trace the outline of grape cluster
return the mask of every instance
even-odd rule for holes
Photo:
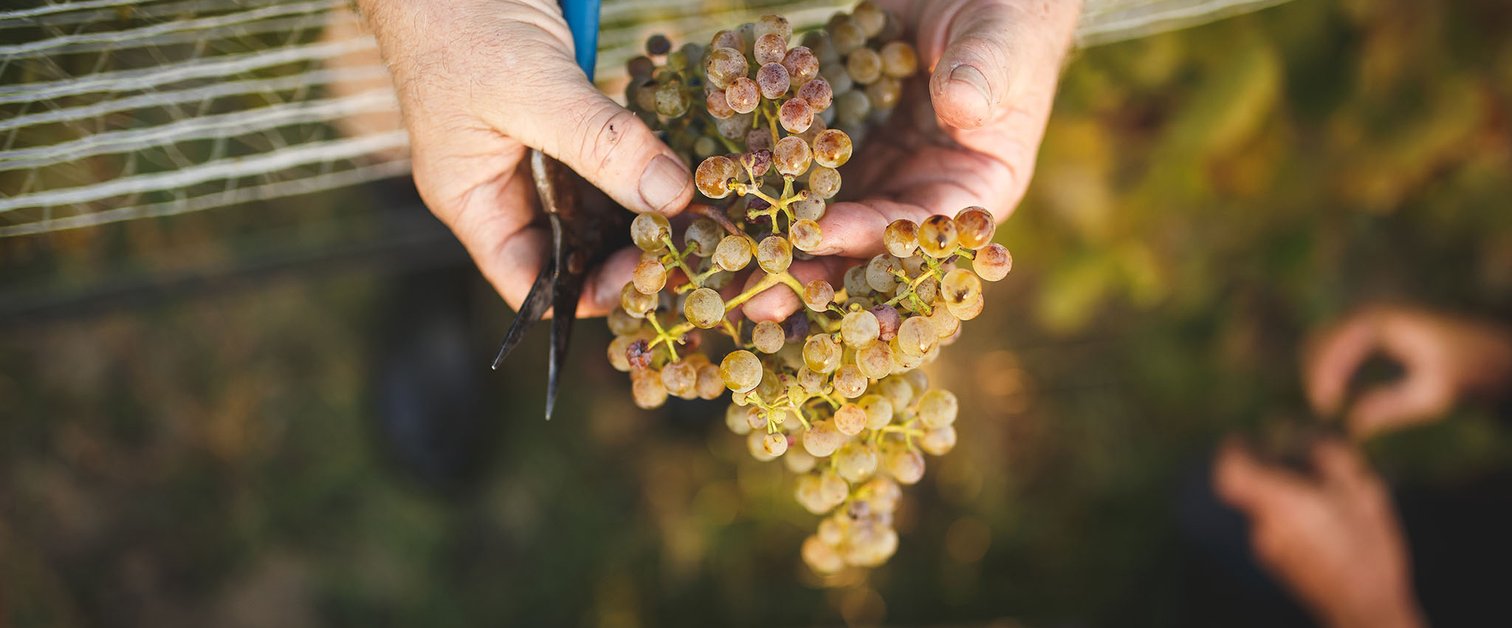
[[[918,71],[916,56],[911,46],[897,40],[897,21],[867,1],[790,48],[791,27],[777,15],[716,34],[708,47],[685,46],[674,52],[666,38],[652,37],[645,56],[631,61],[630,103],[678,150],[702,158],[694,173],[698,190],[711,201],[676,235],[671,221],[657,214],[641,214],[631,223],[631,238],[643,254],[607,323],[615,335],[607,354],[615,368],[630,373],[634,402],[642,408],[660,407],[668,397],[714,399],[731,392],[726,422],[759,461],[780,459],[799,477],[794,496],[803,507],[825,518],[801,549],[805,562],[818,573],[880,565],[894,553],[899,539],[891,524],[901,487],[920,481],[926,466],[924,454],[943,455],[956,443],[957,398],[918,370],[958,337],[962,323],[983,312],[982,280],[998,281],[1011,269],[1011,255],[992,240],[996,222],[986,209],[971,206],[951,216],[895,221],[881,234],[887,251],[846,271],[839,287],[821,278],[803,284],[788,271],[791,262],[817,246],[821,236],[818,221],[841,184],[838,169],[853,153],[852,138],[895,106],[902,81]],[[733,315],[749,298],[772,288],[792,290],[805,306],[783,321],[749,321]],[[716,338],[733,345],[716,362],[708,356]],[[759,278],[738,293],[731,287],[750,274]]]

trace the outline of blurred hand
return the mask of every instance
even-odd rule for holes
[[[887,224],[903,217],[917,222],[933,214],[952,215],[969,205],[985,206],[1001,223],[1022,199],[1031,177],[1065,56],[1069,50],[1081,3],[1076,0],[879,0],[877,4],[899,16],[918,50],[922,67],[930,69],[927,85],[907,90],[886,127],[874,130],[858,148],[855,158],[844,169],[843,193],[859,194],[857,201],[833,203],[820,223],[824,236],[816,254],[865,259],[883,251],[881,236]],[[799,300],[787,290],[771,290],[746,304],[745,314],[756,320],[780,320],[800,308]],[[791,271],[803,281],[823,277],[837,284],[844,269],[856,261],[834,259],[794,264]]]
[[[678,213],[689,203],[693,190],[689,171],[640,119],[599,92],[575,64],[570,33],[554,0],[359,0],[393,76],[411,139],[414,178],[425,203],[457,236],[486,277],[511,306],[518,308],[547,257],[550,232],[537,224],[533,185],[526,156],[530,146],[556,157],[623,206],[637,212]],[[636,260],[634,251],[622,251],[588,278],[579,312],[586,316],[606,313],[616,302]]]
[[[1313,448],[1312,459],[1319,477],[1309,478],[1286,469],[1261,464],[1245,448],[1231,442],[1221,448],[1214,470],[1215,490],[1221,498],[1247,515],[1251,524],[1251,545],[1258,560],[1314,612],[1321,622],[1336,628],[1391,628],[1423,625],[1412,591],[1406,546],[1386,489],[1357,452],[1339,441],[1322,441]]]
[[[1473,393],[1491,394],[1505,391],[1512,374],[1512,333],[1494,326],[1425,310],[1391,306],[1375,306],[1356,313],[1320,334],[1307,354],[1305,368],[1305,385],[1314,410],[1325,417],[1341,411],[1352,375],[1371,354],[1378,351],[1401,363],[1406,371],[1402,379],[1364,391],[1346,414],[1347,429],[1358,438],[1433,420],[1443,416],[1462,395]]]

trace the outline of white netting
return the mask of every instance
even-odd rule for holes
[[[25,235],[147,217],[169,215],[317,191],[408,173],[407,139],[400,127],[392,89],[373,42],[342,0],[49,0],[0,11],[0,236]],[[692,41],[706,38],[718,27],[780,10],[800,26],[817,25],[849,1],[608,0],[604,4],[599,66],[601,82],[613,83],[649,33],[662,32]],[[1083,44],[1101,43],[1195,23],[1232,13],[1272,5],[1284,0],[1089,0],[1078,36]]]

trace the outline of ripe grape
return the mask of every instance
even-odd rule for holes
[[[834,300],[835,294],[834,288],[826,281],[822,279],[816,279],[805,284],[801,298],[806,306],[811,310],[817,312],[824,312]]]
[[[679,397],[690,398],[695,395],[697,380],[697,368],[687,360],[667,364],[661,371],[662,383],[669,393]]]
[[[714,86],[722,89],[728,87],[731,81],[738,77],[743,77],[747,75],[749,68],[748,62],[740,50],[728,47],[720,46],[711,49],[705,59],[705,75]]]
[[[878,430],[889,424],[893,418],[894,410],[892,403],[888,398],[878,394],[868,394],[860,399],[858,404],[867,415],[867,429]]]
[[[924,355],[937,344],[939,338],[928,318],[916,316],[903,320],[898,329],[896,340],[899,350],[903,355],[916,357]]]
[[[970,320],[981,312],[983,305],[982,285],[976,275],[966,269],[956,268],[947,273],[941,281],[941,296],[950,314],[961,320]]]
[[[800,219],[793,222],[789,231],[790,238],[794,247],[802,251],[811,252],[818,248],[822,242],[822,230],[816,221],[805,219]]]
[[[644,47],[649,55],[658,56],[666,55],[671,49],[671,42],[664,34],[653,34],[647,40]]]
[[[854,81],[863,85],[868,85],[880,78],[882,70],[882,59],[876,51],[863,47],[853,51],[846,57],[846,69]]]
[[[792,83],[796,85],[805,86],[817,78],[820,72],[820,62],[812,50],[804,46],[797,46],[788,50],[782,60],[782,64],[788,72]],[[816,110],[821,110],[826,107],[820,107],[817,103],[811,103],[816,105]]]
[[[1010,271],[1012,267],[1012,258],[1010,253],[1003,245],[996,243],[991,243],[976,252],[972,265],[973,269],[981,279],[995,282],[1005,277]]]
[[[754,117],[752,113],[740,113],[724,120],[714,119],[715,127],[720,136],[732,140],[745,137],[748,130],[752,128]]]
[[[753,49],[754,57],[758,64],[780,64],[787,52],[787,41],[775,34],[769,33],[756,38]]]
[[[701,160],[719,152],[722,148],[716,140],[709,136],[701,136],[694,142],[693,151],[695,156]]]
[[[951,255],[956,251],[958,244],[958,235],[953,221],[947,216],[935,215],[924,220],[919,227],[917,237],[920,247],[924,253],[937,259],[942,259]]]
[[[823,575],[831,574],[841,571],[845,566],[845,562],[838,551],[831,545],[823,543],[815,536],[810,536],[805,539],[801,549],[801,555],[805,564],[816,573]],[[821,510],[815,514],[822,514]]]
[[[845,364],[836,369],[833,378],[835,392],[844,398],[848,399],[860,397],[864,393],[868,380],[858,367],[852,364]]]
[[[627,62],[627,74],[634,79],[650,79],[655,69],[654,61],[645,56],[638,56],[631,59]]]
[[[867,415],[861,407],[848,402],[835,411],[833,419],[836,430],[845,435],[852,436],[859,434],[867,425]]]
[[[866,87],[865,92],[872,107],[879,110],[890,110],[897,105],[901,98],[902,92],[902,86],[900,80],[887,76],[882,76]]]
[[[696,391],[699,398],[710,400],[718,398],[726,389],[718,366],[706,363],[701,365],[697,368]]]
[[[870,310],[873,315],[877,319],[879,327],[878,339],[883,342],[890,342],[896,335],[901,322],[901,317],[897,309],[892,306],[884,304],[873,306]]]
[[[925,460],[919,452],[909,448],[893,448],[883,454],[882,465],[886,473],[902,484],[913,485],[921,479],[925,471]]]
[[[911,258],[918,247],[918,224],[906,219],[900,219],[894,221],[887,226],[883,234],[884,244],[890,254],[898,258]]]
[[[631,231],[632,239],[638,248],[651,253],[658,253],[664,251],[666,247],[666,241],[671,235],[671,224],[665,216],[655,213],[644,213],[636,216],[631,225]]]
[[[643,409],[650,409],[659,407],[665,403],[668,393],[659,375],[655,371],[649,370],[639,370],[632,373],[632,399],[637,406]]]
[[[784,175],[797,177],[807,171],[811,163],[811,152],[808,144],[798,137],[788,136],[778,141],[773,151],[773,159],[778,172]]]
[[[816,462],[815,458],[801,448],[790,448],[785,453],[783,457],[786,468],[791,472],[795,474],[806,474],[814,468]]]
[[[750,171],[751,176],[756,179],[760,179],[768,172],[772,165],[772,154],[769,149],[761,148],[753,148],[749,152],[742,156],[741,164]],[[764,135],[770,142],[770,135]]]
[[[871,103],[866,92],[853,90],[840,93],[835,97],[834,104],[836,115],[836,120],[840,125],[858,126],[864,122],[871,109]]]
[[[656,295],[643,293],[637,289],[633,281],[627,283],[621,291],[621,307],[630,315],[637,318],[643,318],[656,307],[658,299]]]
[[[925,426],[932,429],[945,427],[953,424],[956,420],[959,408],[959,404],[955,395],[949,391],[942,389],[932,389],[927,391],[920,396],[916,412],[918,417]]]
[[[831,84],[821,76],[817,76],[806,82],[802,83],[796,93],[797,97],[807,100],[814,111],[819,112],[827,110],[833,102],[834,93]],[[794,82],[797,82],[795,77]]]
[[[781,63],[771,62],[760,67],[757,72],[755,81],[760,89],[761,95],[768,99],[774,100],[778,99],[787,93],[791,83],[788,71]]]
[[[861,28],[867,38],[876,37],[881,34],[888,20],[888,16],[886,12],[878,7],[871,1],[860,2],[853,11],[851,17]]]
[[[704,160],[695,171],[695,181],[699,191],[709,198],[717,199],[727,197],[730,193],[729,183],[738,176],[738,167],[734,161],[722,155],[715,155]],[[635,242],[644,249],[650,251],[656,250],[647,248],[638,238]],[[641,214],[636,220],[644,216],[659,216],[659,214]]]
[[[891,294],[898,286],[898,280],[894,273],[902,271],[902,266],[897,258],[885,253],[873,257],[866,266],[866,281],[873,290],[885,294]]]
[[[821,165],[830,168],[838,168],[848,162],[853,152],[853,143],[847,134],[837,129],[828,129],[818,134],[813,141],[814,160]]]
[[[776,456],[768,453],[765,442],[766,434],[758,431],[753,431],[747,435],[747,444],[749,454],[755,459],[762,462],[766,462],[775,459]]]
[[[953,315],[948,308],[941,303],[937,303],[928,319],[938,338],[943,340],[954,335],[960,329],[960,319]]]
[[[762,321],[755,325],[752,332],[752,341],[756,349],[763,353],[772,354],[782,349],[786,337],[781,324],[771,321]]]
[[[915,390],[903,377],[893,376],[880,381],[878,387],[879,393],[890,401],[895,409],[906,409],[917,394]]]
[[[648,295],[653,295],[659,292],[665,285],[667,277],[666,269],[655,256],[645,256],[639,262],[632,273],[632,282],[637,290]]]
[[[711,50],[723,47],[733,49],[737,51],[743,49],[743,44],[739,35],[736,31],[727,29],[716,32],[711,39],[709,46]]]
[[[846,437],[837,430],[832,421],[828,420],[823,420],[814,423],[811,428],[803,433],[801,439],[804,449],[811,455],[817,458],[823,458],[831,455],[845,442]]]
[[[841,336],[846,345],[853,347],[861,347],[876,340],[880,332],[879,324],[876,318],[870,311],[864,310],[849,312],[843,318],[840,326]]]
[[[980,249],[988,244],[991,240],[996,227],[995,219],[988,211],[981,207],[973,206],[961,210],[953,219],[958,235],[960,246],[972,250]]]
[[[644,324],[642,320],[631,316],[626,312],[621,309],[617,308],[610,312],[606,319],[611,332],[617,336],[629,336],[641,330]]]
[[[820,67],[820,76],[826,79],[830,84],[832,93],[837,96],[852,91],[856,85],[845,69],[843,62],[835,61],[826,61]]]
[[[776,36],[785,44],[791,37],[793,31],[789,20],[779,15],[763,15],[754,23],[755,33],[758,38],[770,34]]]
[[[953,426],[944,427],[928,430],[918,441],[919,447],[929,454],[938,456],[945,455],[956,445],[957,435]]]
[[[791,205],[789,206],[793,209],[795,218],[802,220],[807,220],[818,221],[825,215],[827,208],[825,200],[811,197],[806,195],[804,197]]]
[[[841,175],[834,168],[821,165],[817,165],[809,172],[809,192],[821,199],[829,199],[837,194],[841,186]]]
[[[746,435],[754,429],[748,424],[748,418],[749,414],[758,409],[753,406],[740,406],[732,404],[726,408],[725,417],[725,424],[732,432],[738,435]],[[721,392],[725,389],[721,382],[720,388]]]
[[[797,502],[813,514],[820,515],[827,513],[833,507],[825,496],[822,489],[822,480],[818,474],[806,474],[801,476],[796,484],[794,495]],[[810,460],[814,459],[810,456]]]
[[[737,113],[728,103],[725,90],[711,90],[706,95],[706,108],[710,115],[718,119],[727,119],[733,116]]]
[[[621,335],[614,338],[608,345],[607,352],[608,359],[612,367],[621,372],[630,372],[632,367],[626,356],[626,352],[630,343],[637,339],[627,336]]]
[[[791,133],[801,133],[808,129],[814,120],[814,110],[807,100],[800,98],[792,98],[783,102],[779,111],[779,121],[782,127]]]
[[[869,477],[876,471],[878,464],[878,457],[876,449],[872,446],[856,442],[851,442],[842,447],[836,455],[836,470],[846,480],[853,483],[863,481]]]
[[[719,224],[708,218],[698,218],[689,224],[684,233],[684,245],[690,247],[694,254],[704,258],[713,254],[724,233]]]
[[[671,81],[657,86],[655,93],[655,111],[662,116],[673,117],[679,117],[686,113],[690,105],[690,98],[687,91],[682,83],[677,81]]]
[[[854,20],[848,17],[832,22],[828,29],[834,50],[841,55],[847,55],[858,49],[862,48],[866,43],[867,35],[860,25]]]
[[[856,367],[869,379],[880,379],[889,375],[894,367],[894,359],[892,347],[887,342],[874,342],[860,349],[856,355]]]
[[[725,357],[722,361],[720,367],[720,374],[727,387],[736,392],[746,392],[754,389],[761,381],[763,374],[763,369],[759,358],[753,353],[743,350],[736,350]]]
[[[710,288],[705,287],[696,289],[689,293],[684,304],[684,314],[688,321],[698,328],[707,329],[717,326],[724,317],[724,303],[719,293]]]
[[[785,434],[779,433],[769,433],[764,438],[762,444],[763,451],[769,456],[773,458],[780,456],[786,452],[789,445],[788,438]]]
[[[761,93],[760,86],[755,80],[743,76],[732,79],[730,85],[724,89],[724,97],[728,105],[733,112],[741,114],[751,113],[759,106]]]
[[[769,274],[779,274],[785,272],[792,262],[792,246],[788,239],[777,235],[767,237],[758,244],[756,256],[759,266]]]
[[[905,42],[895,41],[883,45],[879,52],[882,61],[883,71],[889,77],[900,79],[912,76],[918,69],[918,61],[916,52],[912,46]]]
[[[752,255],[751,245],[747,237],[738,235],[728,235],[721,239],[714,252],[713,262],[725,271],[734,272],[744,269],[750,262]]]

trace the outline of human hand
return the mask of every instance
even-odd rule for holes
[[[414,178],[424,201],[465,246],[484,275],[511,306],[519,307],[548,255],[549,232],[536,222],[535,193],[526,157],[531,146],[558,158],[622,206],[637,212],[678,213],[689,203],[693,191],[689,169],[641,120],[600,93],[575,64],[571,35],[556,3],[550,0],[359,0],[393,76],[411,141]],[[589,275],[578,310],[581,316],[602,315],[612,308],[639,255],[629,248],[616,254]]]
[[[1055,90],[1081,7],[1076,0],[880,0],[877,4],[899,16],[920,57],[921,66],[931,72],[926,85],[908,87],[886,127],[873,130],[843,171],[844,191],[858,194],[854,201],[832,203],[820,223],[824,240],[812,253],[837,257],[793,264],[791,272],[803,281],[824,277],[837,285],[844,268],[883,251],[881,236],[887,224],[902,217],[917,222],[933,214],[951,215],[970,205],[986,207],[1000,223],[1012,212],[1026,191],[1053,102]],[[744,314],[756,320],[779,320],[801,307],[797,297],[787,290],[770,290],[746,304]]]
[[[1425,310],[1396,306],[1374,306],[1357,312],[1321,333],[1306,353],[1305,384],[1313,408],[1322,416],[1331,416],[1342,410],[1351,376],[1372,353],[1379,351],[1402,363],[1406,373],[1400,380],[1364,391],[1346,414],[1347,429],[1358,438],[1441,418],[1461,395],[1475,393],[1489,394],[1504,391],[1512,370],[1512,333],[1492,325]]]
[[[1221,447],[1214,469],[1214,485],[1219,497],[1248,516],[1251,526],[1251,545],[1258,560],[1315,613],[1322,623],[1337,628],[1367,627],[1380,628],[1419,626],[1423,624],[1412,590],[1406,545],[1388,494],[1379,477],[1370,470],[1357,451],[1336,440],[1317,442],[1311,453],[1316,479],[1258,462],[1244,447],[1232,442]]]

